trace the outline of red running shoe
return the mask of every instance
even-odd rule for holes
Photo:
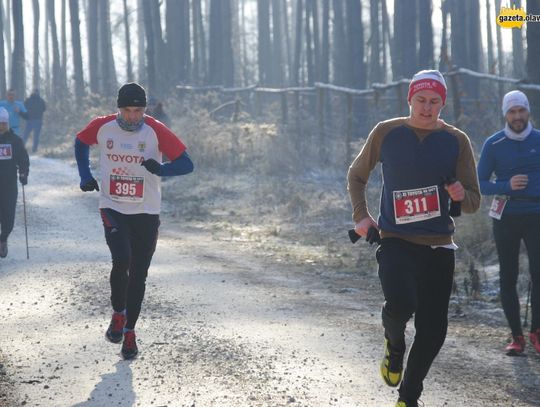
[[[523,354],[525,346],[525,340],[523,335],[518,335],[520,336],[513,336],[512,338],[512,342],[506,346],[505,350],[507,351],[506,355],[511,356],[520,356]]]
[[[112,316],[110,324],[107,330],[105,335],[108,340],[113,343],[120,343],[123,338],[123,332],[124,326],[126,322],[126,317],[124,313],[114,312]]]
[[[536,352],[540,354],[540,328],[539,328],[535,330],[536,331],[530,333],[529,336],[530,341],[534,348],[535,348]]]
[[[124,339],[122,347],[121,352],[124,358],[124,359],[128,360],[134,358],[138,354],[138,350],[136,342],[136,336],[134,331],[132,330],[125,332]]]

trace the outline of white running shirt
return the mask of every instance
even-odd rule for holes
[[[116,120],[117,114],[99,117],[91,121],[86,128],[77,134],[80,141],[88,145],[98,144],[100,155],[100,172],[101,176],[99,208],[109,208],[124,214],[159,214],[161,206],[161,182],[160,177],[149,172],[141,164],[142,160],[153,159],[161,164],[163,152],[171,160],[178,158],[186,149],[185,145],[165,125],[149,116],[144,115],[145,121],[139,130],[132,132],[121,129]]]

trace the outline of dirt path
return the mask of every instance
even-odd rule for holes
[[[97,195],[79,193],[75,170],[62,162],[35,157],[32,161],[32,179],[27,191],[31,259],[26,261],[21,211],[11,240],[9,258],[0,261],[0,308],[2,312],[0,335],[0,374],[13,383],[11,401],[0,399],[0,405],[55,406],[372,406],[394,406],[396,393],[380,383],[377,366],[381,351],[380,292],[375,274],[355,275],[273,261],[269,255],[255,251],[252,244],[219,239],[207,228],[188,227],[162,218],[161,236],[150,272],[145,302],[137,328],[140,357],[128,363],[121,359],[119,346],[105,342],[103,335],[110,316],[108,279],[109,256],[97,212]],[[448,339],[425,385],[425,406],[540,406],[540,357],[532,354],[525,358],[502,357],[499,348],[506,329],[488,324],[477,324],[474,315],[452,321]]]

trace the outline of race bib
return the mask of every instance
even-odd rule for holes
[[[489,216],[495,219],[500,220],[502,216],[503,211],[508,200],[504,197],[498,196],[494,196],[491,205],[489,212]]]
[[[142,202],[144,198],[144,177],[117,175],[110,174],[110,187],[109,192],[111,199],[118,201],[137,202]]]
[[[7,160],[12,159],[12,145],[10,144],[0,144],[0,160]]]
[[[421,221],[441,216],[438,188],[437,185],[427,187],[409,190],[393,191],[393,198],[395,218],[396,224],[403,224]]]

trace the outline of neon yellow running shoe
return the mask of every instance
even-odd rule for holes
[[[400,398],[399,398],[397,403],[395,407],[419,407],[418,401],[406,401]],[[421,402],[420,402],[422,406],[425,405]]]
[[[384,356],[381,363],[380,369],[382,378],[388,386],[394,387],[398,386],[402,379],[403,365],[404,351],[395,351],[390,345],[387,339],[385,337],[385,343]]]

